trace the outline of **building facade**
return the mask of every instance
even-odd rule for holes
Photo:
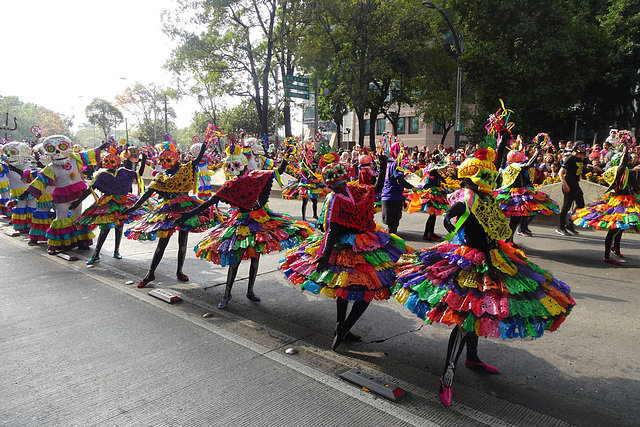
[[[406,147],[412,147],[416,146],[419,148],[426,146],[432,149],[437,145],[441,144],[443,133],[443,126],[437,122],[427,123],[423,122],[415,113],[414,109],[409,106],[403,106],[400,113],[396,135],[403,143]],[[359,132],[357,119],[355,112],[351,111],[343,117],[343,131],[341,148],[352,148],[359,140]],[[393,128],[390,121],[381,114],[377,116],[375,125],[376,141],[381,138],[384,134],[393,134]],[[453,128],[448,133],[444,143],[444,147],[453,147],[455,138]],[[370,133],[372,128],[371,120],[367,116],[365,130],[365,141],[369,141]],[[461,128],[462,133],[468,123],[463,122]],[[466,138],[461,134],[460,136],[461,145]]]

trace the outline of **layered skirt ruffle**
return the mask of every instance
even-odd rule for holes
[[[211,171],[205,171],[203,172],[199,172],[198,175],[199,178],[197,188],[197,193],[198,197],[204,200],[210,197],[214,192],[214,190],[211,182],[211,178],[215,172]]]
[[[152,241],[158,238],[163,238],[170,237],[175,231],[203,232],[209,228],[209,219],[207,215],[201,214],[188,219],[183,225],[179,226],[174,221],[181,216],[181,215],[194,209],[204,202],[188,195],[184,195],[174,198],[170,198],[164,199],[148,212],[137,219],[125,232],[126,237],[133,240]]]
[[[541,337],[545,330],[554,331],[559,327],[575,304],[568,285],[554,278],[547,272],[528,260],[524,253],[500,241],[498,249],[492,250],[490,263],[486,262],[485,253],[465,245],[443,243],[433,248],[423,249],[417,254],[405,258],[395,266],[398,279],[393,289],[395,299],[406,306],[412,313],[429,323],[433,322],[451,325],[456,324],[464,331],[474,331],[477,335],[498,338]]]
[[[122,211],[131,207],[136,203],[137,197],[131,194],[125,195],[112,195],[104,194],[95,203],[84,211],[81,216],[76,219],[77,224],[93,227],[97,226],[101,229],[115,228],[130,223],[149,211],[141,208],[127,215],[122,214]]]
[[[538,191],[531,187],[512,187],[501,189],[494,192],[497,201],[504,214],[508,216],[523,216],[546,215],[550,215],[559,213],[559,207],[557,203],[548,197],[545,193]]]
[[[51,223],[49,228],[46,233],[46,237],[48,241],[48,250],[61,251],[71,250],[76,247],[88,247],[92,245],[92,240],[95,235],[88,226],[75,224],[75,217],[60,219],[54,219]]]
[[[0,216],[10,217],[11,213],[10,210],[6,205],[10,198],[10,191],[8,187],[8,181],[4,182],[0,182]]]
[[[417,196],[415,196],[410,192],[405,192],[405,207],[408,211],[408,213],[423,212],[433,215],[440,215],[450,207],[447,197],[447,195],[451,192],[441,186],[439,187],[432,187],[420,190],[416,192]],[[419,198],[419,205],[418,202],[418,196]]]
[[[55,206],[52,201],[52,197],[51,193],[43,193],[36,201],[36,208],[32,215],[31,226],[29,232],[29,238],[33,241],[46,241],[47,239],[46,233],[56,215],[53,209]]]
[[[334,247],[329,262],[329,270],[318,271],[315,262],[321,254],[319,250],[323,240],[323,235],[312,235],[301,245],[289,252],[279,266],[291,283],[315,294],[322,294],[330,298],[341,298],[345,300],[358,301],[387,300],[391,294],[390,290],[396,278],[394,267],[395,263],[404,254],[413,253],[413,249],[398,237],[379,228],[375,231],[356,234],[344,234]]]
[[[282,190],[282,198],[288,200],[292,200],[306,198],[314,199],[315,198],[326,197],[331,191],[328,187],[320,186],[314,183],[308,184],[298,182],[290,185],[286,187]]]
[[[293,248],[313,233],[308,223],[294,220],[287,215],[272,211],[266,205],[259,209],[247,212],[233,211],[230,218],[226,221],[218,225],[203,239],[194,248],[196,256],[219,265],[225,266],[238,264],[242,260],[258,257],[261,255]]]
[[[637,196],[633,195],[617,195],[613,193],[606,193],[599,201],[592,203],[585,207],[577,210],[572,217],[574,224],[586,228],[594,228],[598,230],[620,229],[638,232],[638,227],[640,224],[640,205]]]

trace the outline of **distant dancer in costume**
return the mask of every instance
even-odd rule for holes
[[[526,254],[501,241],[511,236],[511,230],[493,195],[497,170],[495,164],[496,154],[492,148],[478,150],[473,157],[469,157],[459,166],[458,175],[463,181],[463,187],[450,195],[451,207],[443,214],[444,226],[451,234],[455,233],[454,239],[432,248],[423,249],[409,261],[397,265],[398,282],[394,288],[395,298],[415,314],[429,323],[436,322],[454,326],[449,340],[445,365],[440,383],[439,398],[445,406],[451,406],[454,373],[458,359],[465,345],[467,349],[465,367],[497,374],[497,368],[481,361],[477,353],[478,335],[497,338],[541,337],[545,330],[555,331],[564,320],[575,303],[569,294],[570,288],[527,259]]]
[[[397,232],[404,207],[404,189],[408,189],[415,190],[414,186],[406,181],[404,171],[403,159],[404,151],[401,142],[396,142],[390,146],[389,153],[391,157],[386,169],[386,176],[381,196],[382,204],[382,221],[387,225],[389,233],[395,234]]]
[[[100,253],[103,245],[111,229],[115,229],[115,243],[113,257],[117,259],[123,259],[119,251],[123,233],[123,226],[147,212],[143,208],[124,216],[123,211],[133,206],[138,198],[132,194],[133,183],[138,181],[140,175],[132,169],[121,167],[122,158],[118,153],[116,147],[112,145],[109,149],[108,153],[102,160],[103,169],[99,170],[90,186],[79,199],[72,203],[70,209],[74,209],[82,204],[83,200],[92,193],[92,189],[99,191],[102,195],[76,219],[76,224],[92,227],[99,226],[100,232],[93,255],[87,262],[88,266],[100,261]],[[139,174],[143,173],[146,166],[146,155],[142,154],[141,164]]]
[[[280,267],[290,282],[315,294],[321,293],[336,300],[337,315],[332,350],[336,350],[343,340],[359,341],[360,337],[349,332],[373,300],[386,300],[391,296],[389,291],[395,280],[394,265],[403,254],[413,251],[403,240],[384,231],[374,221],[374,197],[376,190],[371,186],[355,186],[347,184],[348,176],[347,168],[337,160],[337,155],[335,161],[322,168],[323,180],[336,193],[327,199],[323,213],[325,234],[311,236],[301,245],[288,253]],[[384,173],[380,173],[376,185],[379,191],[384,181]],[[382,171],[386,165],[386,157],[381,157]],[[353,301],[353,305],[347,317],[349,301]]]
[[[164,171],[157,174],[155,178],[148,188],[133,206],[122,211],[122,215],[129,215],[137,211],[154,193],[158,193],[159,201],[157,206],[134,222],[125,232],[128,239],[137,240],[154,240],[158,237],[158,242],[149,269],[144,277],[136,286],[143,288],[155,279],[155,272],[163,257],[166,248],[172,235],[178,232],[178,250],[176,276],[179,281],[188,282],[189,278],[183,271],[189,232],[203,232],[208,228],[209,218],[205,215],[200,215],[179,225],[176,221],[183,213],[191,210],[200,205],[202,201],[188,195],[194,184],[197,165],[201,160],[207,146],[203,144],[197,156],[194,160],[181,165],[179,155],[170,134],[166,134],[158,160]]]
[[[37,174],[37,171],[31,168],[31,150],[29,146],[22,142],[13,141],[4,145],[2,150],[3,154],[6,158],[7,169],[6,173],[10,190],[10,202],[8,202],[8,206],[14,230],[22,234],[29,234],[33,215],[36,209],[36,200],[26,190]]]
[[[432,162],[425,167],[425,172],[417,191],[409,195],[408,212],[424,212],[429,215],[426,222],[422,240],[425,241],[436,241],[443,238],[435,233],[435,228],[436,218],[449,208],[449,203],[446,196],[451,192],[444,187],[444,179],[440,172],[449,166],[449,159],[441,154],[435,154]]]
[[[537,146],[535,151],[528,161],[524,152],[519,150],[511,150],[507,155],[508,166],[501,171],[502,185],[495,193],[496,199],[503,213],[510,218],[509,224],[513,234],[505,241],[519,249],[521,247],[512,241],[517,228],[519,235],[528,236],[533,235],[529,228],[530,223],[536,215],[550,215],[559,213],[559,206],[544,193],[536,190],[533,186],[531,178],[532,169],[538,156],[539,150]]]
[[[260,301],[260,297],[254,292],[254,287],[261,255],[293,248],[313,232],[307,223],[295,221],[289,216],[272,211],[267,205],[273,180],[286,169],[286,161],[283,161],[277,171],[257,170],[248,170],[245,156],[241,154],[239,146],[227,146],[228,155],[225,165],[226,172],[230,179],[208,200],[196,209],[182,215],[177,223],[183,223],[207,208],[216,204],[221,200],[234,208],[230,218],[217,226],[195,246],[196,256],[221,266],[228,266],[227,280],[223,297],[218,306],[219,309],[225,309],[232,298],[231,292],[241,260],[251,259],[246,297],[252,301]]]
[[[618,257],[623,258],[620,248],[621,238],[624,231],[630,231],[639,232],[640,218],[640,205],[636,193],[638,189],[638,171],[630,171],[628,162],[629,158],[628,147],[625,145],[621,154],[614,155],[611,162],[613,166],[602,175],[609,186],[605,195],[599,200],[590,204],[583,208],[576,211],[572,218],[575,224],[584,228],[594,228],[598,230],[607,230],[603,262],[614,265],[621,265],[621,263],[610,256],[612,250]]]

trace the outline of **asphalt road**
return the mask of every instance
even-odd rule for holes
[[[479,357],[501,369],[501,375],[487,376],[465,369],[461,361],[455,375],[453,407],[444,409],[436,396],[450,331],[449,327],[425,325],[394,300],[372,304],[353,329],[365,342],[342,345],[337,353],[329,351],[335,316],[335,303],[325,297],[302,293],[289,284],[277,267],[281,254],[263,256],[255,291],[263,298],[258,304],[244,298],[249,263],[241,265],[230,306],[225,310],[215,308],[223,293],[226,270],[188,255],[184,270],[192,280],[182,284],[175,279],[176,241],[171,242],[151,287],[168,290],[182,297],[183,303],[170,305],[149,296],[147,291],[125,283],[139,281],[144,275],[156,244],[123,241],[122,260],[112,259],[113,237],[107,238],[101,262],[90,268],[84,264],[92,252],[74,252],[81,259],[71,262],[47,255],[44,247],[29,247],[18,237],[0,236],[0,255],[6,278],[0,285],[0,423],[7,425],[523,425],[640,425],[638,347],[638,332],[633,326],[640,298],[637,293],[640,244],[637,235],[625,235],[621,244],[626,264],[617,267],[602,263],[604,233],[585,231],[571,238],[556,236],[553,226],[537,220],[530,225],[535,237],[515,237],[533,261],[570,285],[577,306],[560,329],[537,340],[480,340]],[[340,379],[339,374],[355,367],[400,387],[409,393],[393,403]],[[419,248],[426,214],[404,215],[398,234]],[[300,201],[285,201],[272,197],[271,208],[300,218]],[[204,234],[192,234],[188,245],[192,248]],[[285,353],[287,347],[299,350],[294,356]],[[439,220],[435,231],[445,233]]]

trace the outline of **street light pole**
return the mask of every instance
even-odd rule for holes
[[[456,48],[456,59],[458,63],[457,73],[456,99],[454,133],[454,149],[459,149],[460,128],[461,120],[460,116],[462,96],[462,69],[459,63],[459,59],[463,52],[463,41],[461,35],[459,35],[446,13],[430,1],[423,1],[422,4],[428,8],[437,10],[442,15],[453,35]]]

